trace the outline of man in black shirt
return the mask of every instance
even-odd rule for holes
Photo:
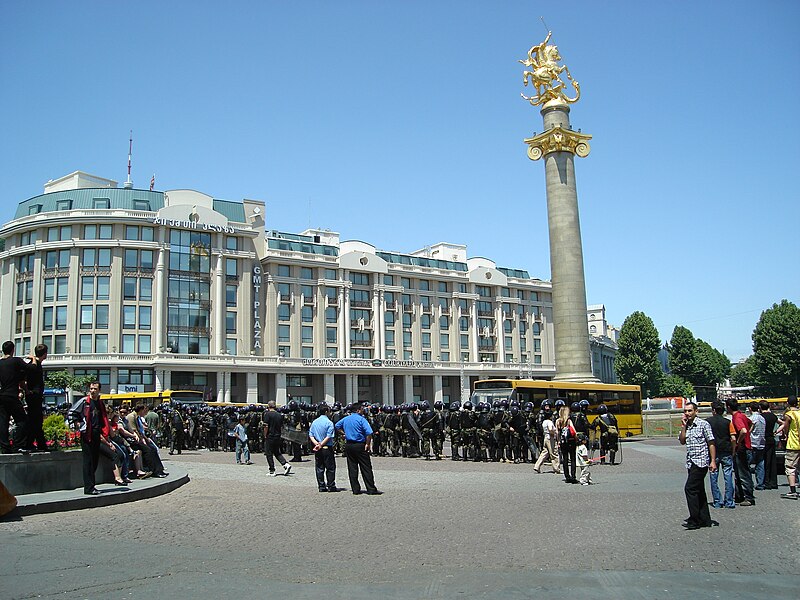
[[[48,347],[43,344],[35,346],[34,353],[35,358],[31,362],[31,368],[27,376],[27,384],[26,401],[29,426],[28,447],[31,451],[36,450],[42,452],[47,450],[46,440],[43,431],[43,399],[45,386],[42,363],[47,357]]]
[[[765,489],[778,489],[777,480],[777,465],[775,439],[774,435],[778,420],[776,415],[771,412],[770,404],[766,401],[760,401],[761,415],[765,421],[765,439],[764,456],[765,478]]]
[[[0,453],[7,454],[14,451],[28,453],[27,437],[28,421],[24,408],[20,399],[20,383],[24,382],[32,367],[19,357],[14,357],[15,346],[12,341],[5,341],[2,346],[3,357],[0,361]],[[9,440],[9,418],[13,418],[16,425],[13,441],[13,451]],[[32,360],[36,357],[30,356]]]
[[[732,447],[730,432],[731,421],[724,416],[725,406],[720,402],[715,402],[712,406],[713,415],[707,419],[713,433],[716,450],[716,461],[719,468],[710,474],[710,482],[713,500],[713,507],[718,508],[735,508]],[[725,484],[724,499],[721,494],[718,484],[719,470],[722,470]]]
[[[265,446],[265,453],[269,469],[269,476],[276,476],[273,458],[277,458],[279,462],[284,468],[284,475],[289,475],[292,467],[287,462],[281,452],[281,435],[283,424],[283,415],[276,411],[276,405],[274,401],[268,401],[268,409],[263,415],[262,420],[262,424]]]

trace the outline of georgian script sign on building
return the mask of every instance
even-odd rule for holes
[[[253,311],[253,333],[251,346],[254,351],[262,349],[262,336],[261,295],[260,291],[262,284],[262,273],[260,265],[257,263],[253,266],[252,275],[253,294],[252,292],[253,303],[252,307]]]
[[[165,194],[165,201],[173,202],[158,211],[156,216],[153,220],[153,224],[175,228],[199,231],[232,234],[237,232],[236,228],[229,225],[228,217],[212,209],[214,199],[196,192],[171,192],[169,195]]]
[[[418,361],[389,359],[385,360],[375,359],[358,359],[336,358],[307,358],[302,360],[302,366],[308,366],[331,367],[396,367],[421,369],[434,367],[434,363],[429,361]]]

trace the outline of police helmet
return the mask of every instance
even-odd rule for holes
[[[580,410],[580,406],[578,402],[572,402],[570,406],[570,410],[573,412],[577,412]]]
[[[582,399],[579,404],[582,411],[584,411],[588,409],[590,405],[589,401],[586,399]]]
[[[558,408],[563,407],[561,406],[566,406],[566,402],[562,399],[558,399],[555,403],[555,407]]]
[[[449,406],[449,410],[452,411],[457,411],[460,409],[460,405],[459,401],[452,401]]]
[[[534,409],[534,404],[531,402],[526,402],[524,406],[524,410],[527,412],[532,412]]]
[[[607,407],[605,404],[601,404],[598,408],[597,412],[601,415],[606,414],[608,411]]]
[[[434,402],[434,408],[438,410],[444,409],[443,408],[443,402],[439,400],[438,400]]]
[[[473,410],[473,405],[471,401],[467,400],[466,402],[465,400],[464,407],[463,405],[464,410],[469,411]]]

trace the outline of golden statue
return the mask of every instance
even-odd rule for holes
[[[532,70],[523,71],[523,82],[526,87],[530,83],[535,89],[535,94],[529,97],[521,94],[522,98],[528,101],[534,106],[543,105],[549,102],[560,103],[575,103],[580,97],[580,87],[578,82],[573,79],[566,65],[559,66],[558,62],[561,58],[557,46],[548,43],[553,32],[549,31],[542,43],[534,46],[529,50],[527,59],[517,61]],[[576,93],[574,98],[568,98],[564,90],[568,87],[561,78],[561,73],[566,73],[566,77],[571,83]]]

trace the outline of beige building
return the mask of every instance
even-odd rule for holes
[[[117,182],[78,172],[46,184],[44,194],[20,202],[14,219],[0,228],[5,247],[0,254],[0,311],[0,338],[15,340],[20,354],[42,341],[51,348],[47,368],[96,375],[109,391],[200,390],[217,401],[285,403],[287,396],[313,402],[349,402],[357,400],[394,404],[422,399],[447,401],[467,397],[472,380],[493,377],[529,377],[549,379],[555,375],[550,282],[530,277],[526,271],[500,267],[487,258],[467,258],[467,246],[441,242],[411,253],[385,252],[364,241],[341,241],[337,233],[320,230],[288,233],[266,228],[265,203],[258,201],[229,202],[191,190],[153,191],[117,187]]]

